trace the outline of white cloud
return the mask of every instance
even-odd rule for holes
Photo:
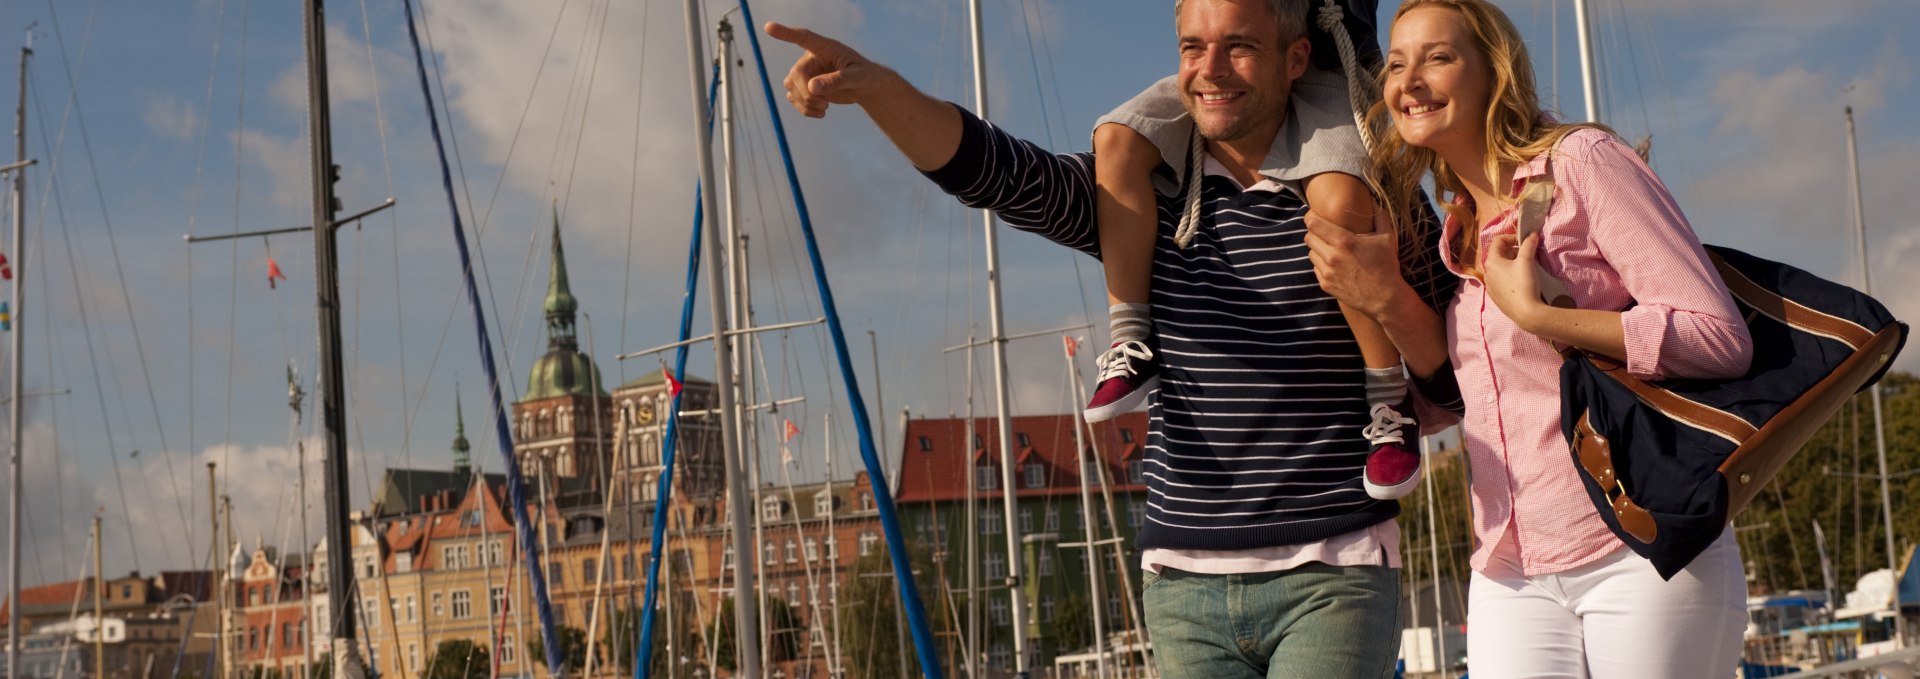
[[[201,117],[191,104],[180,98],[167,94],[161,94],[150,97],[141,117],[149,129],[170,138],[178,140],[189,140],[201,124]]]

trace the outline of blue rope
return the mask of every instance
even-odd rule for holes
[[[661,460],[663,469],[658,480],[649,553],[646,557],[646,582],[639,635],[635,648],[636,659],[634,669],[634,679],[643,679],[649,674],[661,551],[660,546],[665,545],[665,529],[677,441],[677,427],[682,401],[681,394],[674,394],[667,413]],[[679,329],[678,341],[683,342],[690,338],[698,280],[703,216],[702,188],[697,181],[692,232],[689,245],[686,283]],[[682,344],[676,351],[674,372],[677,379],[684,379],[689,346]],[[711,111],[717,98],[720,72],[717,62],[714,67],[709,89],[709,130],[713,120]]]
[[[473,314],[480,356],[487,379],[496,429],[496,439],[505,464],[509,500],[513,513],[518,540],[524,554],[542,633],[546,664],[552,677],[563,677],[564,663],[547,592],[547,584],[540,563],[539,549],[525,499],[525,484],[513,451],[513,438],[504,407],[500,385],[483,309],[478,295],[468,246],[458,207],[450,169],[437,118],[412,9],[412,0],[403,0],[418,76],[427,108],[429,125],[437,149],[443,187],[447,196],[468,299]]]
[[[758,29],[746,0],[740,0],[739,7],[756,63],[764,95],[768,103],[772,123],[830,333],[859,441],[861,456],[870,479],[897,584],[923,672],[928,679],[941,679],[942,671],[931,629],[914,580],[906,544],[900,530],[884,467],[879,458],[837,310],[812,226],[804,194],[801,187],[758,38]]]

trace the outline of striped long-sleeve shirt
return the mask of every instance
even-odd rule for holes
[[[1368,446],[1360,431],[1368,423],[1362,357],[1335,301],[1318,287],[1304,240],[1305,202],[1292,192],[1244,191],[1229,178],[1208,175],[1203,181],[1201,225],[1189,248],[1177,248],[1172,238],[1185,197],[1161,195],[1150,299],[1159,354],[1165,368],[1161,388],[1149,398],[1149,431],[1144,452],[1149,505],[1138,548],[1238,550],[1313,542],[1393,518],[1399,505],[1370,499],[1360,483]],[[1007,223],[1098,257],[1092,154],[1051,154],[962,111],[965,132],[954,159],[926,175],[966,205],[993,210]],[[1403,239],[1403,273],[1432,307],[1450,298],[1457,281],[1435,258],[1438,229],[1428,213],[1419,238]]]

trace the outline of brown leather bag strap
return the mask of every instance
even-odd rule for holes
[[[1759,285],[1715,253],[1708,254],[1735,298],[1763,314],[1794,329],[1840,341],[1857,351],[1875,337],[1874,333],[1854,322],[1816,310],[1784,297]]]
[[[1691,400],[1637,378],[1627,372],[1624,365],[1610,358],[1590,352],[1585,352],[1588,359],[1594,366],[1627,388],[1642,402],[1675,420],[1721,437],[1737,445],[1743,443],[1757,431],[1756,427],[1744,419],[1726,411]]]

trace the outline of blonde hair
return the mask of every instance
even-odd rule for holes
[[[1541,108],[1527,47],[1514,24],[1502,11],[1486,0],[1406,0],[1395,13],[1394,24],[1415,8],[1436,7],[1451,10],[1466,24],[1473,47],[1482,55],[1492,81],[1486,116],[1485,172],[1490,181],[1498,182],[1503,169],[1515,168],[1554,148],[1565,136],[1584,127],[1613,131],[1596,123],[1562,124],[1551,120]],[[1401,234],[1409,233],[1410,210],[1419,197],[1421,179],[1430,171],[1434,177],[1440,206],[1464,225],[1455,238],[1444,244],[1461,270],[1477,275],[1480,226],[1469,209],[1453,203],[1452,197],[1465,194],[1465,188],[1457,173],[1433,150],[1408,145],[1391,123],[1385,99],[1370,107],[1365,122],[1379,133],[1372,157],[1383,192],[1382,197]],[[1504,187],[1495,187],[1502,202],[1510,202]],[[1384,84],[1387,77],[1383,70],[1379,81]]]

